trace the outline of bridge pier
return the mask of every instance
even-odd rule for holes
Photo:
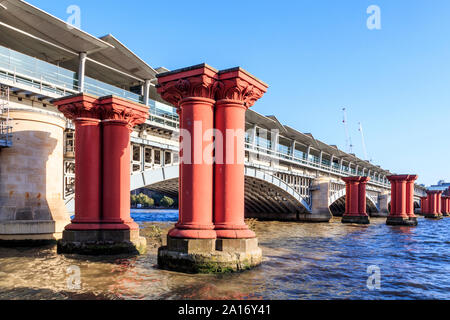
[[[389,198],[390,194],[388,193],[384,193],[379,196],[379,207],[380,209],[378,214],[372,214],[372,217],[385,217],[389,216]]]
[[[58,113],[50,111],[41,111],[37,108],[29,108],[22,105],[17,109],[15,103],[11,103],[10,115],[13,123],[13,144],[11,148],[1,149],[0,156],[0,243],[23,245],[30,243],[44,243],[61,238],[63,229],[70,221],[62,196],[63,190],[61,182],[63,178],[63,133],[67,122]]]
[[[145,238],[139,236],[139,226],[130,218],[130,202],[129,198],[130,182],[130,132],[134,125],[142,123],[148,118],[147,108],[120,98],[111,96],[99,98],[82,94],[55,100],[55,104],[64,115],[75,122],[76,151],[75,158],[76,171],[75,182],[76,186],[75,209],[75,217],[70,224],[65,227],[62,239],[58,241],[58,253],[71,253],[99,255],[104,254],[138,253],[144,251],[146,243]]]
[[[421,211],[421,215],[424,215],[426,213],[427,207],[428,206],[427,201],[428,197],[420,197],[420,203]]]
[[[427,206],[424,214],[425,218],[434,219],[442,219],[441,208],[441,201],[442,191],[434,190],[428,190],[427,193]]]
[[[328,222],[331,220],[332,216],[329,206],[330,182],[330,178],[320,177],[313,182],[311,196],[311,213],[299,214],[299,220],[307,222]]]
[[[366,185],[370,178],[368,177],[359,177],[349,177],[341,178],[346,184],[346,199],[345,212],[342,218],[342,223],[370,224],[369,216],[366,212]]]
[[[418,179],[416,175],[394,175],[386,177],[391,183],[391,212],[387,219],[386,224],[390,225],[417,226],[417,218],[414,213],[414,181]]]
[[[255,233],[249,230],[244,221],[244,159],[245,111],[255,103],[267,91],[267,86],[240,68],[229,69],[220,72],[203,64],[157,75],[158,79],[158,91],[164,99],[179,109],[182,136],[180,176],[179,187],[180,200],[179,221],[168,234],[167,245],[158,249],[158,264],[160,268],[178,271],[196,273],[225,272],[249,269],[261,263],[262,255]],[[213,143],[213,127],[215,130],[215,143]],[[192,152],[185,154],[191,145]],[[216,152],[213,159],[213,144]]]
[[[441,196],[441,212],[443,216],[449,216],[450,214],[450,196]]]

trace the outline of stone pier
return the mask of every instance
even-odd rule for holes
[[[346,183],[346,197],[345,212],[342,218],[342,223],[369,224],[370,224],[369,216],[366,211],[366,185],[370,178],[366,177],[356,176],[358,177],[346,177],[341,179]]]
[[[330,179],[326,177],[320,177],[315,179],[312,186],[312,194],[311,213],[300,214],[299,221],[312,222],[328,222],[331,220],[332,216],[329,206],[330,184]]]
[[[130,218],[130,131],[136,125],[144,122],[148,117],[148,108],[121,98],[110,96],[100,98],[84,94],[80,94],[55,100],[54,103],[65,116],[74,122],[76,135],[75,176],[76,195],[75,200],[75,217],[70,224],[65,227],[62,238],[58,243],[58,253],[73,253],[99,255],[104,254],[139,253],[144,251],[146,243],[145,238],[139,236],[139,226]]]
[[[434,219],[442,219],[441,208],[441,201],[442,191],[436,190],[428,190],[427,193],[427,202],[426,200],[427,205],[425,209],[425,213],[424,214],[425,218]]]
[[[418,224],[417,218],[414,213],[414,182],[419,177],[415,175],[393,175],[387,177],[391,184],[391,212],[387,219],[386,224],[389,225],[414,226]]]
[[[64,226],[69,223],[70,219],[63,200],[63,134],[67,121],[56,111],[23,106],[28,101],[21,104],[10,102],[10,113],[13,130],[13,144],[11,148],[1,149],[0,156],[0,242],[9,245],[23,245],[54,241],[61,238]]]
[[[157,75],[158,79],[158,91],[164,99],[176,107],[180,116],[181,143],[179,192],[180,196],[179,221],[168,235],[167,245],[158,249],[158,266],[164,269],[193,273],[228,272],[249,269],[261,263],[262,255],[255,233],[248,228],[244,221],[244,159],[245,111],[255,103],[267,91],[267,85],[240,68],[218,71],[205,64],[203,64]]]

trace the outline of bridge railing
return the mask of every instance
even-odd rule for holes
[[[245,145],[246,151],[250,152],[254,152],[268,156],[276,159],[285,161],[290,162],[295,164],[313,169],[317,169],[321,171],[338,175],[343,176],[350,176],[356,174],[350,170],[345,170],[332,165],[325,165],[317,159],[313,158],[311,160],[306,158],[307,157],[300,158],[274,150],[265,148],[261,146],[252,144],[247,141]],[[390,183],[386,183],[375,178],[370,181],[369,180],[369,184],[374,185],[385,188],[390,188]]]

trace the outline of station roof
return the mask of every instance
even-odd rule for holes
[[[22,0],[0,0],[0,45],[25,54],[74,71],[78,71],[78,61],[79,53],[86,52],[88,58],[86,70],[86,75],[93,78],[118,86],[133,85],[146,79],[150,80],[154,78],[157,72],[119,41],[111,35],[100,38],[94,36],[68,24],[64,21]]]

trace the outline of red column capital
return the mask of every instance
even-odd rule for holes
[[[101,119],[101,113],[99,108],[98,99],[97,97],[82,93],[84,94],[73,95],[75,96],[66,97],[54,100],[51,102],[55,105],[58,106],[58,110],[63,113],[66,118],[70,120],[75,120],[79,118],[86,118]]]
[[[267,91],[268,85],[256,78],[240,67],[219,71],[219,81],[216,87],[216,97],[218,104],[222,104],[222,100],[229,100],[242,103],[244,107],[249,108],[253,106]]]
[[[131,101],[114,96],[106,96],[98,99],[98,103],[102,118],[104,121],[113,120],[124,121],[130,129],[139,124],[143,123],[148,119],[149,113],[148,107],[143,105],[131,102]]]
[[[344,182],[353,184],[355,183],[359,183],[361,178],[361,177],[356,176],[353,176],[349,177],[343,177],[341,178]]]
[[[157,91],[163,99],[178,108],[180,108],[184,99],[201,98],[209,99],[214,103],[215,95],[217,88],[218,71],[206,64],[201,64],[196,66],[175,70],[157,75],[158,80]]]

